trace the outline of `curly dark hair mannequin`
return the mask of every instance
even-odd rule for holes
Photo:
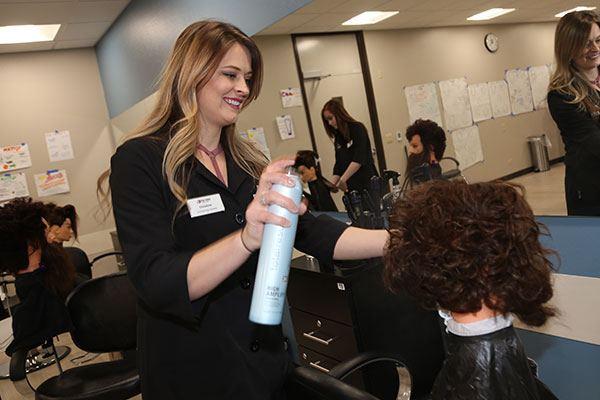
[[[463,182],[431,181],[415,188],[396,204],[390,217],[390,237],[384,258],[385,264],[384,280],[393,291],[403,291],[413,296],[425,307],[433,309],[439,308],[458,313],[476,313],[484,305],[500,314],[513,313],[527,325],[542,326],[556,311],[547,305],[553,294],[551,279],[552,265],[548,257],[554,253],[540,244],[539,235],[546,233],[545,228],[536,222],[531,209],[524,199],[522,186],[501,182],[467,184]]]

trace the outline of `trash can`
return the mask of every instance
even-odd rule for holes
[[[527,138],[531,155],[533,166],[535,172],[539,172],[546,171],[550,169],[549,157],[548,153],[549,141],[545,135],[540,136],[531,136]]]

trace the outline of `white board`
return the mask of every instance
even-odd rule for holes
[[[458,78],[439,82],[440,91],[444,113],[447,130],[453,130],[470,126],[473,122],[470,105],[466,78]]]
[[[469,127],[453,131],[451,135],[455,151],[456,157],[460,164],[459,168],[463,171],[477,163],[483,161],[483,153],[478,126],[474,125]]]
[[[507,82],[509,90],[509,94],[512,112],[515,115],[533,111],[533,101],[531,87],[529,80],[529,75],[527,69],[513,69],[506,71],[505,78]]]
[[[442,127],[442,122],[441,113],[439,107],[438,98],[436,88],[434,83],[427,83],[413,86],[405,87],[404,91],[408,106],[409,116],[410,120],[409,123],[411,124],[418,119],[425,119],[432,120]]]
[[[547,105],[547,95],[550,78],[550,72],[548,66],[543,65],[541,66],[537,66],[529,67],[528,72],[532,93],[533,105],[536,110],[549,107]]]
[[[508,86],[505,80],[489,82],[488,85],[493,118],[497,118],[509,115],[511,114],[510,97],[509,99]]]
[[[468,89],[469,97],[473,119],[476,122],[487,120],[492,118],[492,109],[490,99],[489,87],[487,83],[479,83],[468,85]]]

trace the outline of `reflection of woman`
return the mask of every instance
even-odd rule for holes
[[[327,135],[334,141],[335,149],[335,163],[333,173],[332,183],[336,185],[343,190],[358,190],[369,189],[371,177],[377,174],[371,150],[370,142],[367,131],[364,125],[352,118],[340,102],[336,100],[330,100],[324,105],[321,115]]]
[[[565,188],[568,215],[600,215],[600,180],[597,175],[600,169],[600,14],[588,11],[569,13],[562,17],[556,28],[555,43],[556,70],[551,79],[548,96],[548,103],[551,114],[559,129],[565,145],[565,163],[566,167]]]
[[[253,282],[264,223],[287,225],[289,221],[268,212],[268,204],[277,204],[297,213],[304,213],[305,205],[297,208],[290,199],[270,190],[272,183],[292,185],[283,171],[294,159],[279,160],[268,165],[260,152],[236,134],[235,125],[239,112],[258,95],[262,78],[261,56],[254,42],[234,26],[215,21],[193,23],[180,34],[164,70],[155,106],[145,121],[116,152],[111,161],[110,185],[117,229],[129,275],[139,298],[138,346],[142,393],[145,400],[205,398],[274,399],[280,397],[289,362],[281,326],[262,326],[251,323],[248,318]],[[325,216],[302,215],[299,220],[296,247],[323,259],[368,257],[381,254],[388,234],[384,231],[366,231],[350,228]]]
[[[44,218],[48,224],[47,233],[48,242],[52,242],[62,244],[69,241],[73,238],[77,238],[77,221],[78,217],[74,206],[69,204],[64,206],[58,206],[52,203],[45,204]]]

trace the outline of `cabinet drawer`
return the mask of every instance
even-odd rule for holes
[[[349,296],[349,289],[342,278],[313,273],[309,273],[292,268],[290,272],[290,277],[288,285],[287,294],[288,301],[291,307],[307,312],[322,316],[328,319],[352,325],[352,320],[348,296]]]
[[[305,367],[314,368],[322,372],[327,373],[328,371],[339,363],[338,361],[316,352],[303,346],[299,346],[300,364]],[[345,379],[344,382],[360,389],[364,390],[364,378],[361,372],[355,372]]]
[[[355,338],[353,328],[324,318],[315,316],[292,308],[291,313],[295,333],[298,344],[337,360],[345,360],[350,358],[357,354],[357,347]]]

